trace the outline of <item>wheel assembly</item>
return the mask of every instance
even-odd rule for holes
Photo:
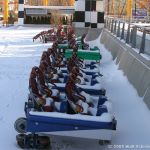
[[[41,149],[46,149],[50,148],[50,141],[49,137],[45,136],[39,136],[36,134],[27,134],[29,135],[22,134],[18,134],[16,137],[17,143],[19,147],[23,149],[26,148]]]
[[[14,126],[15,130],[19,133],[26,133],[26,128],[27,124],[26,126],[27,122],[26,124],[26,118],[20,118],[16,120],[14,124]]]
[[[36,140],[36,148],[41,149],[45,149],[50,147],[50,141],[49,137],[45,136],[38,136]]]
[[[26,135],[24,134],[20,134],[16,136],[17,143],[20,148],[24,149],[26,144],[25,145],[26,139]]]
[[[110,144],[112,142],[109,140],[99,140],[99,145],[103,146],[106,145]]]

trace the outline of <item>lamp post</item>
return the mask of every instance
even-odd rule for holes
[[[136,0],[135,1],[135,20],[136,18],[137,7]]]
[[[109,7],[110,3],[110,0],[108,0],[107,3],[107,15],[110,15],[110,5]]]
[[[92,25],[91,21],[91,17],[92,5],[92,0],[90,0],[90,29],[91,27],[91,23]]]

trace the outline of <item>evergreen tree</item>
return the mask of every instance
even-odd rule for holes
[[[49,16],[47,20],[47,24],[51,24],[51,17]]]
[[[36,17],[33,17],[32,24],[36,24]]]
[[[37,21],[37,24],[40,24],[40,17],[38,15],[37,19],[36,23]]]
[[[64,17],[63,15],[62,22],[64,26],[66,23],[65,15]]]
[[[14,24],[14,18],[12,14],[12,13],[9,14],[8,23],[10,24]]]
[[[44,17],[42,15],[41,20],[41,24],[44,24]]]
[[[69,24],[68,23],[68,17],[66,15],[66,23],[65,21],[66,24],[65,25]]]
[[[47,24],[47,16],[45,16],[44,19],[44,24]]]
[[[28,24],[32,24],[33,20],[32,22],[32,18],[33,17],[29,16],[29,20]]]
[[[71,15],[70,22],[71,26],[73,21],[73,16]]]
[[[25,19],[25,24],[28,24],[29,18],[27,15]]]

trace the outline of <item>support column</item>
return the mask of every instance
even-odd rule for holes
[[[133,35],[132,40],[132,47],[135,48],[136,48],[136,44],[137,40],[136,41],[137,37],[137,27],[135,27],[137,26],[133,27],[133,33],[132,37]]]
[[[48,0],[43,0],[43,4],[44,6],[48,6]]]
[[[75,0],[69,0],[71,6],[74,6]]]
[[[129,20],[131,19],[132,15],[132,8],[133,0],[127,0],[127,16]]]
[[[121,40],[124,39],[124,35],[125,27],[125,22],[123,22],[123,24],[121,36]]]
[[[119,20],[117,32],[117,37],[120,37],[120,22]]]
[[[8,4],[8,0],[3,0],[3,5],[4,3],[3,7],[3,11],[4,19],[3,24],[6,25],[8,24],[8,10],[9,12],[8,7],[9,7]]]
[[[115,20],[114,29],[113,28],[113,33],[116,34],[117,22],[117,20]]]
[[[141,43],[140,52],[138,53],[144,53],[145,49],[145,45],[146,37],[146,30],[144,29]]]
[[[18,25],[23,25],[24,23],[24,0],[19,0],[19,4],[18,13]]]
[[[129,22],[128,27],[126,39],[126,43],[129,44],[130,40],[130,24]]]
[[[114,31],[114,20],[112,20],[111,23],[111,33],[115,32]]]

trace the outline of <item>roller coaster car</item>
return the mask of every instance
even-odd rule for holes
[[[98,60],[91,61],[84,64],[83,60],[79,59],[77,55],[78,47],[74,43],[74,38],[71,45],[73,49],[73,54],[71,58],[62,67],[61,63],[63,63],[63,52],[60,56],[58,41],[54,42],[51,50],[50,48],[47,52],[43,52],[40,65],[39,67],[33,67],[30,75],[29,84],[29,93],[28,100],[25,104],[24,110],[26,118],[18,118],[14,124],[15,129],[19,133],[16,137],[17,143],[21,148],[30,149],[46,149],[51,147],[50,140],[51,135],[56,135],[72,137],[76,137],[90,139],[98,139],[100,144],[108,144],[112,140],[113,132],[116,130],[117,122],[113,114],[112,115],[111,103],[106,96],[106,90],[101,88],[99,81],[101,75],[99,69],[99,65],[95,62]],[[59,75],[58,68],[62,75],[63,81],[61,82],[50,82],[49,84],[45,82],[46,75],[49,70],[53,72],[54,74]],[[62,37],[66,36],[69,42],[74,36],[74,32],[72,28],[68,28],[69,35],[62,35]],[[62,26],[59,26],[56,34],[57,38],[62,32]],[[81,84],[82,80],[86,81],[89,76],[88,84],[83,85]],[[43,33],[43,36],[39,35],[34,39],[41,37],[43,38],[48,33]],[[81,43],[83,40],[81,37]],[[67,64],[69,66],[64,66]]]
[[[77,137],[91,139],[97,139],[106,143],[108,143],[112,138],[113,133],[116,129],[116,125],[117,123],[114,117],[114,116],[107,112],[105,108],[99,108],[95,116],[86,115],[82,114],[72,114],[57,112],[42,112],[36,111],[32,108],[26,103],[25,108],[26,118],[22,120],[19,120],[20,124],[18,127],[18,120],[16,121],[17,131],[21,132],[17,137],[17,141],[18,145],[22,148],[35,148],[39,149],[42,148],[46,148],[50,146],[50,136],[53,135],[57,135],[73,137]],[[32,134],[23,134],[26,133],[29,132]],[[36,135],[40,133],[40,136]]]
[[[51,135],[57,135],[75,137],[85,138],[92,139],[99,139],[102,143],[107,143],[111,140],[113,133],[116,129],[116,125],[117,123],[113,115],[110,113],[108,104],[106,105],[108,101],[106,97],[101,96],[95,99],[92,99],[91,103],[93,104],[92,106],[89,104],[88,109],[88,114],[83,112],[84,113],[76,114],[81,110],[78,108],[83,107],[81,108],[85,109],[85,103],[80,104],[80,107],[76,107],[79,105],[74,104],[73,95],[75,99],[81,98],[77,93],[75,88],[73,76],[71,74],[66,85],[66,93],[67,97],[55,105],[57,109],[55,109],[51,112],[45,112],[39,106],[31,95],[28,100],[25,104],[25,109],[26,118],[21,118],[17,119],[15,123],[15,127],[16,131],[20,133],[17,137],[17,141],[18,145],[22,148],[47,148],[50,144],[50,139],[49,139]],[[89,103],[89,99],[86,94],[82,92],[82,98],[84,94],[85,102]],[[31,133],[26,135],[27,131]],[[40,136],[36,135],[40,133]],[[72,95],[70,98],[70,94]]]

